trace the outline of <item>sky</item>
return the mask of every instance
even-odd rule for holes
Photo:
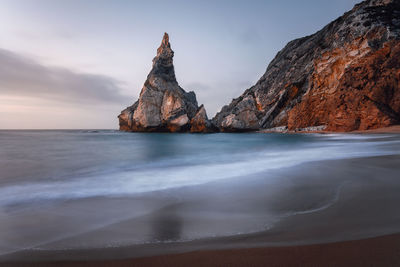
[[[275,55],[291,40],[312,34],[353,7],[359,0],[219,0],[188,1],[84,0],[0,0],[0,86],[0,129],[117,129],[119,112],[136,101],[152,64],[152,60],[165,32],[169,34],[172,48],[175,52],[174,63],[177,80],[182,88],[196,93],[199,104],[204,104],[210,118],[225,105],[257,82]]]

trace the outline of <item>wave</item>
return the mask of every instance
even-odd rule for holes
[[[298,215],[301,215],[314,213],[322,211],[327,209],[331,207],[336,203],[337,203],[340,197],[343,187],[350,183],[347,181],[342,183],[336,188],[336,190],[334,192],[333,197],[326,203],[314,208],[304,210],[292,211],[288,212],[281,216],[282,218],[287,217]]]
[[[273,151],[262,149],[256,152],[233,154],[218,154],[217,157],[205,154],[197,155],[189,155],[172,159],[165,159],[139,166],[123,169],[111,168],[102,172],[94,172],[90,174],[72,177],[58,181],[34,182],[26,182],[14,185],[0,187],[0,205],[4,206],[20,202],[29,202],[34,200],[80,198],[100,196],[123,196],[181,187],[198,185],[229,178],[244,177],[269,170],[285,168],[308,162],[322,160],[377,156],[397,154],[397,151],[377,149],[377,144],[382,144],[382,142],[357,143],[353,142],[350,146],[348,143],[312,143],[286,151],[274,150]]]
[[[182,228],[179,238],[182,242],[202,238],[240,235],[268,230],[287,217],[321,212],[334,206],[347,191],[343,190],[355,174],[363,175],[364,171],[350,169],[344,172],[344,177],[334,177],[335,173],[326,176],[337,178],[338,182],[330,180],[322,192],[315,194],[302,193],[308,201],[294,203],[288,190],[298,190],[297,185],[310,182],[307,171],[300,179],[295,175],[288,180],[286,176],[292,174],[292,169],[286,173],[283,169],[308,162],[318,161],[391,155],[399,155],[399,138],[392,135],[355,136],[351,135],[304,135],[220,134],[206,135],[128,134],[110,131],[102,132],[56,131],[31,134],[27,132],[10,136],[6,134],[0,140],[1,145],[7,142],[0,154],[0,166],[2,170],[0,181],[0,234],[4,244],[0,244],[0,253],[8,253],[22,249],[61,248],[88,246],[116,246],[150,242],[170,242],[168,238],[156,234],[163,226]],[[26,176],[15,179],[4,179],[5,167],[15,162],[16,167],[26,166]],[[189,186],[182,190],[146,193]],[[86,244],[79,242],[87,236],[96,236],[92,242],[89,237]],[[179,204],[177,209],[171,208],[164,210],[164,206]],[[74,166],[82,166],[86,167],[75,171]],[[118,198],[121,196],[135,196],[135,198]],[[203,187],[196,186],[216,182]],[[118,229],[113,235],[110,229]],[[35,173],[29,171],[36,166]],[[40,231],[39,237],[34,231]],[[302,166],[293,170],[301,170]]]

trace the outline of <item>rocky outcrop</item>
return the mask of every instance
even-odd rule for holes
[[[223,131],[245,131],[278,127],[286,127],[290,130],[319,127],[329,131],[346,131],[374,129],[400,123],[400,0],[368,0],[356,5],[354,8],[313,35],[298,39],[288,43],[284,49],[280,51],[267,68],[266,72],[255,85],[247,90],[239,97],[226,106],[213,118],[213,122]]]
[[[206,111],[203,105],[201,105],[198,110],[196,114],[192,119],[190,123],[191,125],[190,132],[193,133],[208,133],[217,132],[218,130],[211,122],[208,118],[206,112]]]
[[[206,112],[203,106],[199,108],[197,102],[196,97],[194,92],[186,92],[177,84],[173,63],[173,59],[174,53],[170,46],[168,33],[165,33],[161,44],[157,51],[157,55],[153,60],[153,66],[141,91],[138,101],[131,106],[122,111],[118,117],[119,119],[120,130],[127,131],[150,132],[207,132],[212,130],[211,122],[207,118]]]

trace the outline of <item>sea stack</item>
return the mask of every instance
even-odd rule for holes
[[[400,0],[368,0],[362,2],[315,34],[289,42],[285,48],[279,52],[269,65],[265,73],[256,84],[226,106],[214,117],[213,122],[223,131],[247,131],[272,128],[292,131],[305,130],[349,131],[375,129],[400,123]]]
[[[153,61],[152,69],[148,75],[140,94],[139,99],[131,106],[122,111],[118,117],[119,119],[120,130],[138,132],[209,132],[211,128],[211,123],[207,118],[206,111],[202,105],[199,109],[195,92],[187,92],[181,88],[176,80],[173,62],[174,53],[171,47],[168,34],[165,33],[160,46],[157,50],[157,54]]]

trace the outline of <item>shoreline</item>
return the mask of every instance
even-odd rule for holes
[[[236,131],[228,132],[223,131],[217,132],[201,133],[201,134],[230,133],[240,134],[241,133],[270,133],[293,134],[316,134],[314,133],[323,134],[373,134],[396,133],[400,133],[400,125],[394,125],[386,127],[367,130],[357,130],[348,132],[340,131],[312,130],[313,127],[306,128],[298,130],[294,130],[290,131],[281,129],[281,127],[272,128],[268,129],[262,129],[251,131],[246,131],[240,132]],[[93,129],[87,128],[89,129],[0,129],[0,131],[95,131],[112,131],[130,133],[146,133],[150,134],[155,133],[165,133],[167,134],[172,132],[140,132],[128,131],[117,129]],[[177,134],[182,134],[189,133],[191,132],[173,132]],[[200,134],[198,133],[190,133],[193,134]],[[311,130],[307,130],[310,128]]]
[[[258,183],[259,174],[254,177],[247,177],[245,185],[239,179],[227,185],[224,181],[215,182],[182,190],[178,189],[166,190],[163,195],[156,193],[158,201],[164,202],[171,196],[181,199],[145,217],[127,219],[77,236],[72,240],[65,239],[34,250],[25,250],[0,257],[0,266],[56,266],[89,266],[246,266],[246,264],[234,265],[239,255],[248,261],[251,266],[264,266],[268,261],[287,266],[299,266],[287,260],[285,254],[293,255],[294,258],[306,257],[310,260],[318,259],[317,251],[336,259],[340,253],[336,251],[346,245],[351,252],[366,243],[371,243],[364,250],[371,249],[371,255],[376,250],[400,257],[400,250],[392,251],[400,246],[400,232],[398,225],[398,185],[396,173],[388,171],[396,168],[400,156],[376,157],[321,161],[302,164],[300,173],[299,166],[289,168],[283,174],[279,171],[267,173],[276,176],[282,184],[274,190],[274,182]],[[240,195],[260,195],[260,199],[248,203],[259,203],[258,208],[268,205],[279,211],[290,211],[292,215],[283,217],[273,228],[265,231],[233,236],[208,238],[182,242],[167,242],[136,245],[94,248],[72,248],[64,250],[56,247],[67,247],[71,244],[94,241],[101,236],[105,238],[119,232],[125,237],[132,227],[151,224],[155,227],[156,233],[163,234],[159,222],[165,221],[171,227],[171,223],[178,224],[184,228],[190,227],[191,223],[199,223],[197,219],[191,220],[191,215],[186,213],[199,205],[200,201],[195,194],[208,191],[206,204],[210,201],[216,205],[221,194],[225,189],[228,196],[240,187]],[[93,201],[101,206],[116,201],[116,204],[130,207],[139,199],[113,200],[100,198],[62,204],[83,207]],[[352,182],[347,181],[337,200],[333,194],[340,184],[350,178]],[[198,265],[197,258],[216,259],[215,265],[210,262]],[[167,214],[175,214],[175,220],[184,215],[182,222],[166,220]],[[323,184],[320,176],[328,170],[328,176]],[[371,168],[380,169],[379,174],[370,174]],[[353,175],[343,179],[343,175],[351,170]],[[365,252],[356,250],[361,254],[349,255],[355,259]],[[305,262],[309,265],[322,265],[317,262]],[[329,201],[329,206],[325,208],[326,201],[332,198],[333,202]],[[276,190],[280,191],[278,195],[269,194]],[[379,243],[364,240],[379,239]],[[364,177],[362,181],[352,177]],[[186,195],[191,196],[183,204]],[[254,256],[259,258],[257,262],[253,262]],[[337,261],[332,266],[340,266]],[[301,255],[295,254],[303,250]],[[222,222],[221,227],[227,227]]]
[[[392,126],[367,130],[357,130],[348,132],[336,131],[314,130],[310,130],[306,129],[302,130],[294,130],[294,131],[275,129],[276,128],[255,131],[258,133],[272,133],[293,134],[379,134],[392,133],[396,133],[396,134],[400,133],[400,125],[394,125]]]
[[[358,240],[331,243],[297,246],[270,247],[248,248],[220,250],[209,250],[205,248],[201,250],[182,253],[135,258],[126,257],[125,259],[110,260],[48,261],[24,262],[1,262],[1,266],[7,267],[66,266],[114,266],[118,267],[123,266],[172,266],[176,267],[185,266],[207,267],[218,266],[330,266],[400,266],[400,234],[388,235]],[[68,250],[64,253],[68,254]]]

